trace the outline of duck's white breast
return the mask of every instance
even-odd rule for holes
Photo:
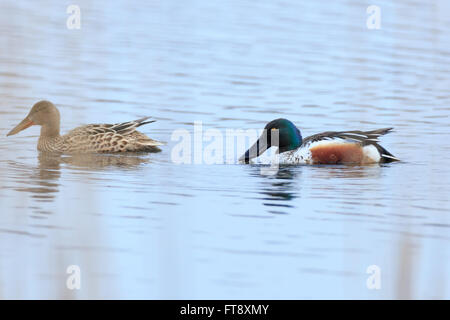
[[[278,160],[279,164],[311,164],[312,162],[312,156],[308,144],[308,146],[302,146],[297,149],[289,151],[284,152],[280,154],[278,154]]]

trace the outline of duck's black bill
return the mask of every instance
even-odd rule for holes
[[[240,157],[239,160],[241,162],[249,163],[250,160],[259,156],[265,152],[268,148],[269,147],[267,141],[267,134],[263,133],[259,139],[245,152],[245,154]]]

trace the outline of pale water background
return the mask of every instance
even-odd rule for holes
[[[270,299],[331,298],[450,298],[450,129],[450,2],[446,1],[376,1],[381,8],[381,30],[368,30],[366,8],[372,3],[364,1],[170,1],[73,1],[81,7],[81,30],[66,29],[68,1],[2,1],[0,5],[0,207],[0,298],[266,298]],[[193,121],[203,121],[204,128],[259,129],[276,117],[286,117],[298,125],[304,136],[328,130],[373,129],[392,126],[397,130],[382,139],[382,145],[405,162],[381,166],[356,167],[336,166],[303,166],[282,168],[277,176],[262,176],[258,165],[176,165],[171,162],[171,135],[174,129],[192,129]],[[63,132],[85,123],[126,121],[150,114],[159,121],[141,129],[153,138],[168,142],[161,153],[148,155],[71,157],[51,158],[38,154],[36,147],[39,130],[36,126],[8,139],[4,135],[26,115],[34,102],[48,98],[60,108]],[[77,264],[81,269],[81,291],[66,289],[66,267]],[[381,290],[366,289],[366,268],[374,264],[381,268]]]

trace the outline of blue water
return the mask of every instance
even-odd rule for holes
[[[377,1],[381,9],[381,30],[368,30],[366,7],[372,3],[339,1],[325,3],[314,1],[194,1],[187,2],[77,1],[81,11],[81,30],[66,28],[67,4],[56,1],[39,2],[3,1],[0,5],[0,153],[0,298],[88,298],[172,298],[337,299],[450,298],[450,187],[450,123],[450,4],[444,0],[423,2],[405,1]],[[175,164],[170,154],[177,142],[171,139],[174,130],[187,129],[193,136],[194,122],[201,121],[204,129],[262,129],[268,121],[282,116],[296,123],[304,136],[330,130],[367,130],[393,126],[395,131],[382,138],[382,146],[404,161],[381,166],[303,166],[283,167],[274,175],[264,174],[264,166],[232,164]],[[49,157],[36,151],[39,128],[33,127],[7,139],[4,135],[22,119],[34,103],[42,99],[50,100],[60,109],[63,133],[84,123],[114,123],[150,115],[158,121],[141,129],[152,138],[167,142],[161,153],[146,155],[106,155]],[[66,268],[75,264],[81,269],[81,289],[68,290]],[[381,271],[381,289],[370,290],[366,284],[369,265],[377,265]]]

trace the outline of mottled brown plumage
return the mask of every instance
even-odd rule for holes
[[[6,135],[8,136],[15,134],[27,128],[32,125],[41,125],[41,132],[37,147],[39,151],[70,153],[106,153],[129,152],[156,152],[161,150],[157,147],[163,144],[150,138],[136,130],[136,128],[155,121],[147,121],[149,117],[127,122],[115,124],[93,124],[77,127],[64,135],[60,135],[60,117],[59,112],[55,106],[49,101],[40,101],[34,105],[27,117]]]

